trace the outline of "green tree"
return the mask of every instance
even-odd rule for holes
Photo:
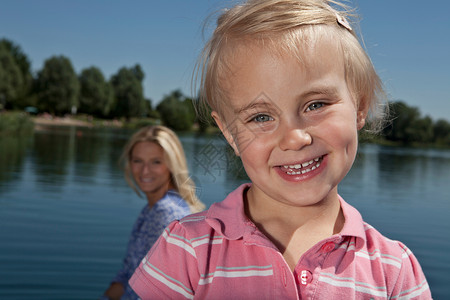
[[[135,65],[135,66],[130,69],[130,70],[138,80],[139,81],[142,83],[142,82],[145,77],[145,75],[140,65],[138,64]]]
[[[154,109],[153,110],[152,104],[152,100],[150,99],[145,99],[145,106],[146,116],[150,118],[156,119],[160,119],[160,116],[158,111]]]
[[[45,61],[43,69],[38,74],[36,81],[36,89],[38,96],[38,105],[40,110],[59,115],[69,113],[73,107],[78,108],[79,89],[80,90],[78,78],[69,59],[63,56],[53,56]]]
[[[401,101],[397,101],[390,104],[391,121],[390,125],[385,128],[383,132],[387,140],[399,142],[406,144],[418,143],[423,144],[433,143],[434,139],[434,127],[432,119],[428,116],[422,118],[420,112],[417,107],[412,107]]]
[[[418,118],[418,119],[411,122],[411,126],[410,131],[414,132],[414,136],[413,141],[418,143],[425,144],[432,143],[434,138],[433,122],[432,119],[428,116],[427,116],[423,118]]]
[[[441,119],[436,122],[435,122],[433,127],[434,135],[434,142],[438,145],[446,146],[450,146],[450,123],[443,119]]]
[[[31,72],[31,64],[26,54],[22,50],[20,46],[11,41],[7,39],[1,39],[0,43],[11,55],[16,65],[19,69],[22,77],[20,86],[16,94],[17,94],[13,105],[14,108],[23,108],[28,105],[34,105],[29,96],[30,95],[33,79]]]
[[[113,75],[111,79],[111,83],[114,93],[115,102],[113,115],[117,117],[126,117],[128,120],[132,117],[139,117],[145,114],[145,108],[146,108],[144,100],[142,82],[144,78],[144,74],[140,66],[138,64],[131,68],[122,67],[117,74]]]
[[[383,131],[384,136],[389,140],[407,143],[412,143],[415,139],[415,133],[411,125],[412,123],[417,121],[420,117],[420,113],[417,108],[408,106],[407,104],[401,101],[390,103],[389,107],[391,122]]]
[[[158,105],[156,109],[160,113],[161,119],[165,125],[173,129],[178,131],[189,130],[191,129],[195,119],[195,113],[192,107],[192,102],[190,99],[186,99],[179,90],[175,90],[169,95],[164,97],[164,98]]]
[[[161,116],[160,116],[158,111],[157,110],[153,108],[152,104],[152,100],[150,99],[145,99],[145,104],[147,116],[148,118],[157,119],[161,119]]]
[[[190,98],[185,98],[183,102],[183,105],[187,108],[188,112],[189,123],[190,123],[192,127],[192,124],[194,124],[197,118],[196,113],[193,102],[194,101]]]
[[[108,116],[113,103],[113,92],[110,84],[105,79],[100,69],[96,67],[92,67],[83,69],[79,77],[80,89],[79,108],[79,112],[90,114],[99,117],[104,117]]]
[[[15,102],[18,98],[20,94],[20,89],[23,85],[23,79],[22,74],[19,68],[15,62],[13,57],[3,42],[0,45],[0,110],[2,107],[9,109],[14,107]]]
[[[199,105],[199,98],[197,98],[193,100],[192,107],[194,109],[196,117],[196,121],[198,125],[198,128],[200,132],[205,132],[211,127],[217,127],[216,123],[211,116],[211,109],[207,106],[203,105]]]

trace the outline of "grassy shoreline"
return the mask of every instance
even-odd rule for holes
[[[0,112],[0,135],[14,135],[31,134],[34,128],[34,124],[28,114],[23,112]]]
[[[134,118],[128,121],[124,119],[115,119],[111,120],[99,119],[94,118],[88,115],[80,115],[74,116],[68,115],[61,117],[53,116],[49,114],[44,114],[40,115],[31,117],[36,127],[43,126],[66,126],[89,127],[98,127],[121,128],[138,128],[146,125],[159,124],[160,122],[159,120],[151,119],[142,119]]]

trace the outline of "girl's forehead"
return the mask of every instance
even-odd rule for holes
[[[241,59],[255,52],[255,49],[261,50],[262,48],[268,55],[282,59],[294,57],[304,68],[312,67],[316,61],[320,61],[323,53],[331,53],[340,59],[337,63],[341,63],[343,56],[342,46],[338,38],[329,33],[334,29],[326,30],[321,30],[303,30],[299,29],[281,34],[270,34],[264,37],[248,38],[231,38],[227,40],[219,60],[219,66],[218,71],[223,73],[218,76],[225,78],[237,68],[239,68]],[[326,51],[316,51],[320,49]],[[325,26],[316,26],[320,28]]]
[[[327,36],[323,36],[313,39],[300,40],[296,42],[284,39],[254,39],[238,40],[230,43],[224,52],[218,70],[219,85],[224,92],[232,88],[229,85],[230,78],[236,76],[242,68],[247,67],[252,64],[260,64],[260,61],[253,59],[256,56],[263,57],[263,61],[271,61],[275,64],[282,61],[294,64],[300,69],[307,73],[315,73],[318,66],[322,66],[327,63],[329,68],[340,68],[344,71],[344,57],[342,49],[338,41]],[[255,65],[255,68],[259,67]]]

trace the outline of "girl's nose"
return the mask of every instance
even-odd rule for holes
[[[289,150],[299,150],[308,145],[312,144],[312,136],[305,129],[295,128],[286,128],[282,134],[279,144],[280,148],[284,151]]]

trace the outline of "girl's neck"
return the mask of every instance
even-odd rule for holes
[[[336,191],[335,196],[328,199],[324,199],[315,205],[307,206],[292,206],[277,201],[265,199],[256,199],[249,190],[245,198],[245,213],[266,236],[283,252],[293,240],[302,240],[307,248],[312,247],[315,243],[341,231],[345,221],[340,206],[340,202]]]
[[[245,203],[246,215],[256,223],[260,222],[264,223],[264,220],[269,220],[281,223],[286,223],[296,229],[301,227],[309,223],[314,223],[335,224],[340,210],[340,204],[337,192],[337,188],[331,192],[329,196],[313,205],[305,206],[298,206],[290,205],[271,199],[265,195],[255,195],[250,187],[245,196],[244,195]]]

